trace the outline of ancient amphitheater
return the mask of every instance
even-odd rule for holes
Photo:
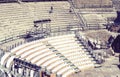
[[[120,49],[119,47],[120,43],[119,32],[120,31],[119,24],[120,21],[118,21],[120,18],[119,14],[120,2],[119,0],[76,0],[29,0],[0,0],[0,77],[120,77],[119,63],[120,59],[119,53]]]

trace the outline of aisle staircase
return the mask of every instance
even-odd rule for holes
[[[87,28],[87,23],[80,12],[79,14],[76,10],[78,9],[75,9],[75,5],[73,1],[72,0],[68,0],[68,1],[70,4],[71,9],[72,11],[76,16],[79,20],[79,26],[78,24],[79,28],[78,31],[81,27],[83,31],[84,30]]]
[[[71,67],[71,69],[75,70],[76,73],[81,71],[79,69],[78,67],[73,64],[75,63],[73,63],[62,54],[53,46],[49,43],[48,42],[44,42],[45,45],[51,50],[55,53],[56,53],[56,55],[64,61],[67,65]]]
[[[77,40],[78,40],[81,47],[84,47],[82,48],[86,51],[85,52],[89,57],[94,64],[94,67],[100,67],[101,66],[98,62],[98,54],[97,56],[95,52],[93,52],[93,50],[88,44],[87,40],[83,39],[81,35],[76,35]]]

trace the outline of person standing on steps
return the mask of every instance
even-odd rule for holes
[[[53,13],[53,6],[51,6],[49,13]]]

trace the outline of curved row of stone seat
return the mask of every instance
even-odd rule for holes
[[[75,0],[74,2],[74,6],[76,6],[78,8],[98,8],[105,7],[103,8],[112,7],[112,1],[110,0],[100,0],[102,1],[98,0],[91,0],[88,2],[87,0],[83,0],[79,1],[80,0]]]
[[[13,64],[14,64],[13,59],[16,58],[21,58],[19,59],[24,60],[30,62],[39,66],[44,67],[48,70],[53,73],[56,73],[58,75],[63,75],[63,77],[67,77],[65,76],[71,73],[73,73],[76,71],[72,70],[71,71],[71,67],[64,63],[64,61],[59,58],[55,53],[51,51],[47,48],[46,47],[46,46],[42,44],[42,40],[37,40],[39,41],[35,41],[28,43],[25,44],[17,47],[10,52],[12,53],[7,53],[3,56],[5,57],[2,57],[1,64],[2,65],[7,68],[13,71],[16,69],[12,67],[14,67]],[[21,69],[17,70],[20,72],[18,73],[22,73],[24,71]],[[30,74],[34,73],[32,72],[35,72],[31,70],[31,73]],[[54,63],[57,63],[55,66]],[[31,75],[31,77],[34,76],[32,75]]]
[[[76,40],[76,39],[74,35],[72,36],[73,35],[69,36],[69,39],[68,37],[64,37],[65,41],[61,39],[60,40],[58,36],[58,40],[57,38],[51,39],[48,40],[49,44],[50,42],[52,46],[56,48],[54,49],[56,49],[68,59],[74,64],[81,70],[92,68],[94,67],[94,65],[88,55],[86,55],[85,51],[87,50],[83,48],[85,47],[79,44],[78,43]],[[56,42],[53,41],[54,39],[55,41]]]
[[[2,4],[0,6],[0,25],[1,23],[0,28],[1,26],[0,31],[1,33],[0,40],[4,40],[6,37],[6,39],[13,36],[18,36],[26,33],[26,31],[31,30],[33,28],[34,24],[33,22],[36,21],[44,19],[49,19],[51,20],[50,24],[52,29],[51,30],[55,31],[63,28],[63,29],[67,30],[68,25],[72,24],[77,22],[77,20],[78,19],[72,18],[76,15],[69,13],[69,10],[70,6],[68,2],[66,1],[59,2],[55,1],[56,2],[35,2],[37,3],[32,2],[19,4],[17,3],[12,3],[8,4],[10,3]],[[53,13],[49,13],[51,6],[53,6]],[[49,25],[48,22],[47,25]],[[57,27],[57,29],[54,28]]]
[[[16,3],[4,3],[6,4],[1,4],[0,7],[0,12],[1,10],[0,15],[0,25],[1,23],[0,28],[1,26],[0,31],[1,32],[0,35],[1,33],[0,40],[2,40],[2,38],[6,38],[6,39],[10,37],[11,36],[17,36],[21,34],[26,34],[21,32],[23,32],[32,28],[33,24],[33,20],[32,17],[30,17],[29,11],[26,11],[29,9],[26,10],[23,5],[21,6],[20,4]]]
[[[67,76],[76,72],[70,65],[65,62],[65,60],[61,58],[63,56],[58,56],[57,52],[58,53],[62,54],[67,59],[71,62],[81,70],[90,69],[88,68],[93,68],[94,66],[91,60],[87,54],[86,56],[85,50],[83,46],[78,44],[76,37],[75,39],[75,34],[67,34],[69,35],[64,35],[52,37],[47,38],[31,42],[21,45],[11,50],[11,52],[7,53],[3,56],[1,61],[1,65],[7,68],[12,71],[13,71],[17,70],[14,67],[14,61],[13,63],[14,58],[18,58],[24,61],[31,62],[29,63],[36,64],[38,66],[42,67],[42,69],[46,69],[47,72],[56,74],[57,76],[62,75],[62,77],[67,77]],[[47,42],[57,50],[56,52],[52,51],[51,49],[46,46],[45,42]],[[34,71],[32,70],[27,71],[31,77],[33,77]],[[18,73],[23,73],[23,69],[21,68],[19,68],[18,71]],[[4,71],[3,69],[2,71]]]

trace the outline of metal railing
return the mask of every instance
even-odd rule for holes
[[[73,2],[71,1],[73,0],[68,0],[68,1],[70,4],[71,8],[73,12],[79,20],[79,26],[82,27],[83,31],[87,26],[86,22],[84,18],[81,14],[76,12],[74,6]]]
[[[93,4],[89,4],[87,5],[85,4],[81,4],[83,5],[79,8],[112,8],[114,6],[112,5],[101,5],[99,4],[100,5],[95,4],[97,5]]]
[[[21,36],[27,34],[27,29],[26,31],[22,31],[18,34],[13,36],[14,35],[8,36],[6,36],[2,38],[4,40],[0,40],[0,45],[1,45],[8,42],[21,38]]]

